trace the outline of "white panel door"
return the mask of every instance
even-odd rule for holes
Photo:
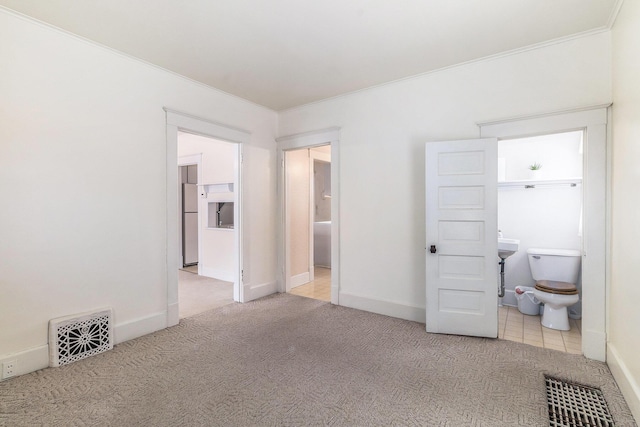
[[[496,338],[498,331],[498,311],[497,202],[497,138],[426,143],[426,314],[426,328],[428,332],[489,337]]]

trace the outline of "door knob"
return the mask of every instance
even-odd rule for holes
[[[436,245],[431,245],[430,248],[430,253],[436,253],[437,249],[436,250]]]

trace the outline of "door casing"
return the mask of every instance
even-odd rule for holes
[[[166,225],[167,250],[166,254],[167,268],[167,306],[166,321],[167,327],[179,324],[178,287],[178,253],[179,237],[177,216],[179,211],[178,190],[178,163],[177,148],[179,131],[237,144],[236,161],[235,170],[234,213],[236,220],[235,247],[237,261],[235,269],[234,290],[234,301],[245,302],[245,291],[243,281],[243,248],[242,244],[243,232],[242,197],[243,190],[242,179],[242,146],[250,140],[250,134],[244,131],[218,124],[208,120],[166,108],[164,108],[166,115]]]

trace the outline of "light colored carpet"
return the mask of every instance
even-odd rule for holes
[[[63,367],[46,369],[0,383],[0,425],[15,426],[51,425],[160,426],[247,426],[258,425],[297,426],[318,425],[351,426],[394,425],[427,426],[548,426],[544,373],[601,388],[618,427],[636,425],[606,365],[574,355],[502,340],[426,334],[423,325],[281,293],[246,304],[231,304],[181,321],[178,326],[118,345],[111,351]]]

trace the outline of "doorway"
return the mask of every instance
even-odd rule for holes
[[[178,188],[181,211],[178,217],[182,259],[178,260],[179,304],[180,318],[188,317],[233,302],[233,291],[234,275],[237,254],[234,250],[235,218],[234,211],[234,170],[236,162],[236,144],[184,132],[178,132],[178,167],[179,183]]]
[[[609,239],[607,216],[610,204],[608,188],[610,180],[607,140],[608,129],[609,105],[587,109],[549,114],[532,117],[479,124],[481,138],[493,137],[502,140],[575,131],[583,131],[583,203],[581,283],[582,291],[581,299],[582,305],[581,327],[582,345],[582,352],[585,357],[601,361],[606,361],[606,305],[609,282],[607,270]]]
[[[609,281],[607,271],[609,239],[607,213],[610,202],[608,195],[607,124],[609,112],[607,106],[533,117],[480,124],[480,140],[428,142],[426,149],[427,193],[427,245],[431,245],[427,255],[427,329],[432,332],[497,337],[497,273],[495,263],[486,264],[487,260],[494,260],[498,252],[497,237],[497,141],[576,131],[583,132],[583,213],[581,265],[582,289],[582,316],[581,320],[582,352],[585,357],[601,361],[606,361],[606,299]],[[446,222],[442,231],[436,224],[444,218]]]
[[[297,295],[327,301],[331,301],[331,145],[324,145],[316,147],[298,149],[285,152],[285,209],[286,221],[285,234],[289,250],[289,275],[290,293]]]
[[[581,301],[568,308],[570,330],[563,331],[541,327],[541,311],[533,294],[534,280],[531,273],[527,251],[531,248],[544,248],[582,253],[583,157],[583,130],[521,138],[498,140],[498,237],[518,240],[519,246],[517,251],[505,259],[504,270],[505,293],[499,308],[499,338],[575,354],[581,354]],[[581,279],[579,275],[575,284],[581,295]]]
[[[278,161],[280,165],[278,176],[279,199],[278,261],[280,267],[278,273],[278,291],[285,293],[297,288],[296,281],[305,274],[309,282],[313,280],[325,280],[330,288],[330,300],[334,305],[339,303],[340,256],[339,235],[339,128],[332,128],[326,130],[282,137],[277,139],[278,145]],[[296,229],[295,219],[293,225],[288,211],[288,203],[292,198],[291,188],[287,185],[292,183],[307,195],[296,203],[301,212],[307,212],[298,216],[307,225],[296,234],[302,241],[306,240],[302,247],[307,248],[300,258],[302,267],[299,272],[293,265],[291,239]],[[300,186],[296,185],[297,181],[292,180],[292,163],[287,170],[286,162],[292,160],[292,156],[304,157],[300,164],[308,171],[301,176],[308,176],[315,166],[315,159],[330,164],[329,173],[323,175],[323,182],[317,181],[320,190],[315,189],[316,180],[308,179]],[[313,193],[325,201],[317,207],[320,219],[330,210],[330,221],[315,221],[315,199],[310,198]],[[320,270],[315,268],[314,251],[321,255],[324,250],[331,264],[322,266],[325,262],[318,261]],[[315,241],[322,247],[322,236],[324,236],[324,248],[310,244]],[[319,164],[317,169],[322,169],[326,172],[327,168]],[[316,226],[315,222],[325,222]],[[305,260],[307,271],[304,270]]]
[[[203,233],[212,223],[208,219],[216,217],[215,209],[228,200],[217,200],[221,197],[229,197],[233,199],[226,207],[232,207],[233,229],[226,231],[226,239],[232,242],[231,246],[232,250],[226,254],[231,257],[232,268],[223,272],[228,275],[222,278],[232,283],[233,293],[233,301],[244,302],[244,291],[242,281],[242,268],[243,252],[241,244],[243,227],[242,216],[242,148],[244,143],[249,141],[249,133],[165,108],[167,123],[167,172],[166,176],[167,220],[167,327],[177,325],[180,319],[178,274],[181,260],[180,249],[181,236],[178,217],[180,210],[178,180],[179,135],[203,138],[210,143],[214,141],[227,144],[233,155],[232,165],[226,164],[234,180],[224,178],[219,181],[217,176],[202,172],[204,165],[200,168],[198,184],[199,217],[198,276],[212,276],[221,272],[203,262],[203,250],[206,250],[207,239],[203,239]],[[225,227],[229,225],[228,208],[224,218]],[[219,249],[223,246],[215,246],[212,250]]]

